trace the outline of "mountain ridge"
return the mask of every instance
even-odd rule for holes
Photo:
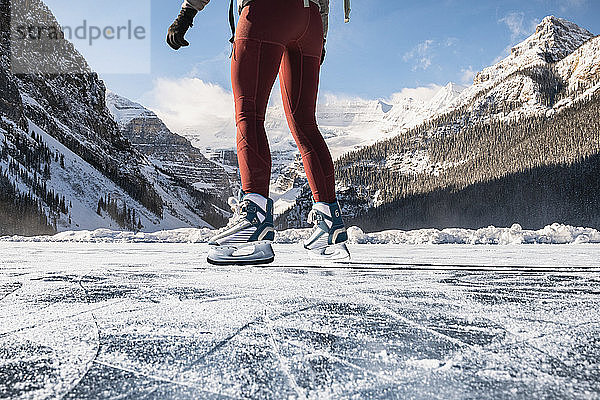
[[[152,111],[139,104],[113,92],[109,91],[106,96],[107,105],[109,110],[119,125],[120,131],[135,147],[163,169],[201,191],[214,195],[224,201],[222,205],[226,205],[227,198],[233,194],[231,188],[236,183],[237,175],[234,171],[206,158],[200,149],[193,147],[189,140],[170,131],[161,119]]]
[[[340,201],[353,204],[345,212],[354,223],[363,223],[373,228],[372,221],[392,221],[399,224],[410,224],[408,220],[393,218],[393,205],[405,200],[405,206],[417,207],[419,195],[440,190],[461,190],[469,186],[499,179],[506,175],[534,169],[558,164],[575,165],[584,157],[592,157],[598,152],[600,128],[593,122],[600,119],[596,105],[600,91],[600,39],[570,22],[549,16],[537,28],[535,33],[515,47],[524,51],[517,50],[500,62],[484,69],[472,86],[464,90],[441,112],[415,128],[347,154],[336,161],[338,188],[354,188],[356,194],[347,199],[343,192]],[[307,214],[307,209],[280,216],[280,226],[289,226],[285,218],[302,221],[298,214]],[[586,175],[585,181],[593,187],[590,176]],[[594,220],[589,211],[579,210]],[[551,51],[552,57],[544,55],[545,50]],[[569,169],[559,172],[569,176]],[[549,138],[547,142],[539,141],[541,137]],[[533,189],[522,186],[524,192]],[[303,200],[299,204],[311,205]],[[569,114],[572,121],[564,118]],[[357,212],[357,203],[362,203]]]
[[[148,230],[195,226],[211,226],[205,219],[220,225],[223,219],[221,211],[210,204],[190,186],[161,170],[138,151],[122,136],[116,123],[106,107],[104,83],[90,70],[82,56],[65,39],[58,39],[50,44],[56,47],[53,51],[37,52],[36,47],[26,47],[23,53],[13,54],[10,44],[10,4],[3,1],[0,5],[0,88],[7,88],[0,93],[0,185],[7,189],[0,201],[0,233],[5,234],[24,232],[33,233],[38,229],[45,231],[104,227],[135,230],[140,229]],[[19,74],[12,73],[16,56],[64,67],[76,65],[84,70],[79,73],[56,74],[39,72]],[[56,20],[44,3],[38,0],[29,0],[21,16],[29,23],[40,21],[58,27]],[[19,214],[22,221],[34,221],[30,224],[9,217],[13,209],[27,210]]]

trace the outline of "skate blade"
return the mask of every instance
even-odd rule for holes
[[[213,265],[218,265],[222,266],[227,265],[256,265],[272,263],[274,260],[274,253],[270,242],[255,242],[257,243],[246,244],[238,246],[212,246],[207,257],[207,262]]]
[[[347,261],[351,259],[350,253],[345,243],[338,244],[332,245],[317,249],[309,250],[316,258],[323,260],[327,260],[335,262],[338,261]]]

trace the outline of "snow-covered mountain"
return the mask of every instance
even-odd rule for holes
[[[442,114],[448,110],[453,101],[457,99],[466,87],[450,82],[445,86],[438,90],[432,98],[425,101],[416,99],[409,97],[397,99],[399,100],[384,117],[386,134],[382,137],[376,138],[379,140],[395,136],[401,131],[409,129],[419,125],[428,119]]]
[[[192,146],[189,140],[179,135],[172,133],[156,114],[137,103],[109,91],[106,96],[107,107],[118,124],[121,132],[134,146],[138,150],[147,156],[152,162],[171,174],[180,178],[197,189],[225,199],[232,194],[231,187],[235,185],[237,174],[234,167],[206,159],[200,149]]]
[[[486,68],[475,76],[475,85],[486,83],[492,84],[507,77],[517,71],[536,66],[543,66],[550,63],[555,63],[565,58],[594,36],[592,33],[570,21],[552,16],[547,16],[537,25],[535,33],[511,49],[511,54],[496,64]]]
[[[366,100],[357,98],[345,99],[327,95],[317,106],[317,122],[335,160],[344,154],[392,137],[401,132],[419,125],[446,110],[465,88],[452,82],[436,91],[431,97],[418,98],[408,95],[397,95],[391,100]],[[295,198],[300,192],[299,188],[306,184],[306,179],[298,151],[289,131],[282,107],[274,106],[268,109],[266,126],[273,153],[273,168],[271,194],[275,202],[275,210],[278,215],[295,204]]]
[[[476,75],[473,85],[463,92],[450,104],[449,109],[466,111],[472,121],[495,117],[510,119],[545,113],[554,106],[555,100],[554,95],[562,90],[563,83],[569,78],[561,73],[568,72],[559,66],[560,62],[595,36],[591,33],[564,19],[548,16],[536,27],[536,32],[525,40],[512,48],[510,55],[496,64],[484,69]]]
[[[390,122],[389,129],[392,137],[429,121],[435,123],[437,134],[455,132],[482,121],[517,121],[523,118],[535,116],[550,116],[579,100],[585,100],[600,88],[600,38],[571,22],[548,15],[536,28],[535,33],[514,47],[509,56],[495,64],[484,69],[476,75],[473,85],[467,88],[451,84],[443,88],[430,101],[417,105],[411,98],[404,104],[394,105],[384,118]],[[436,174],[445,168],[451,168],[453,164],[439,165],[432,163],[426,148],[418,146],[409,150],[400,148],[395,152],[386,156],[385,166],[405,174],[424,173]],[[416,137],[407,139],[419,143],[429,139]]]
[[[600,217],[591,205],[596,203],[592,188],[600,188],[596,173],[600,147],[599,109],[600,103],[600,38],[566,20],[549,16],[538,25],[534,34],[513,48],[509,56],[477,74],[472,85],[443,106],[423,124],[408,130],[396,130],[397,136],[348,154],[336,163],[338,175],[344,185],[370,192],[364,204],[365,220],[374,223],[404,223],[410,226],[451,223],[491,224],[501,216],[510,219],[512,215],[536,225],[554,222],[546,219],[596,221]],[[494,207],[504,208],[502,212],[495,211]]]
[[[37,60],[41,63],[67,66],[76,64],[85,73],[51,74],[36,73],[15,75],[11,73],[9,7],[8,1],[0,3],[0,150],[0,184],[2,191],[0,198],[0,231],[5,233],[76,229],[114,228],[141,229],[147,231],[185,227],[210,226],[208,220],[221,222],[220,211],[216,209],[188,185],[161,169],[131,145],[121,134],[105,103],[105,90],[103,82],[90,70],[82,56],[65,40],[55,40],[56,51],[36,52],[35,48],[26,48],[23,59]],[[59,26],[50,10],[39,0],[30,0],[21,17],[29,24],[41,23]]]

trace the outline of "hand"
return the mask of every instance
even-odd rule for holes
[[[323,41],[323,47],[322,51],[320,64],[322,65],[324,61],[326,53],[325,44],[325,38]]]
[[[183,8],[176,19],[170,27],[169,27],[166,40],[168,45],[175,50],[178,50],[179,48],[189,46],[189,43],[184,37],[189,28],[193,25],[193,20],[197,12],[195,9],[187,8]]]

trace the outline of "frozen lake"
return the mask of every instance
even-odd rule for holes
[[[270,267],[214,267],[206,264],[206,244],[96,243],[36,243],[0,242],[0,398],[56,398],[233,399],[244,398],[277,399],[289,398],[448,399],[478,398],[563,399],[600,398],[600,248],[599,244],[480,246],[458,245],[352,245],[353,263],[319,268],[297,245],[273,245],[278,257]]]

